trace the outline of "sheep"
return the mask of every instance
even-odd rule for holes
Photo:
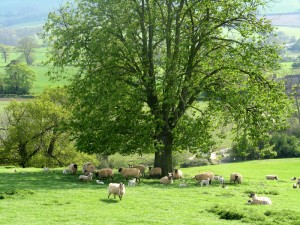
[[[85,175],[89,175],[89,174],[94,172],[95,171],[95,167],[92,163],[88,162],[84,164],[83,167],[82,171]]]
[[[211,185],[211,180],[213,179],[214,175],[214,173],[210,172],[203,172],[205,173],[198,174],[194,176],[194,180],[195,178],[198,182],[198,184],[200,184],[202,180],[207,180],[208,177],[210,179],[209,182]]]
[[[102,185],[104,184],[104,182],[100,180],[96,180],[96,183]]]
[[[236,183],[236,182],[240,184],[242,181],[242,175],[238,173],[232,173],[230,176],[230,184],[232,182]]]
[[[297,184],[293,184],[293,188],[297,188]]]
[[[210,180],[210,178],[208,178],[204,180],[201,180],[201,183],[200,183],[202,187],[205,183],[206,186],[209,186]]]
[[[296,180],[297,178],[296,177],[292,177],[291,180]]]
[[[278,176],[276,175],[266,175],[266,179],[269,180],[278,180]]]
[[[142,176],[145,177],[145,175],[146,167],[143,165],[130,165],[129,163],[129,168],[135,168],[139,169]]]
[[[135,178],[128,181],[128,186],[135,186],[137,182],[137,179]]]
[[[96,176],[100,178],[101,179],[112,179],[114,174],[112,169],[110,168],[104,168],[102,169],[101,169],[97,171],[95,171]]]
[[[73,163],[71,163],[68,168],[69,168],[70,173],[74,175],[76,174],[78,169],[78,165]]]
[[[89,175],[80,175],[79,178],[80,181],[87,181],[85,182],[92,180],[92,175],[94,174],[90,173]]]
[[[122,198],[125,194],[125,185],[122,183],[110,183],[108,187],[108,199],[112,193],[114,196],[115,199],[117,194],[118,197],[119,195],[119,199],[122,200]]]
[[[155,178],[161,178],[162,175],[162,171],[160,167],[153,167],[155,168],[149,167],[149,176]]]
[[[168,175],[163,177],[160,179],[160,183],[164,184],[168,184],[173,183],[173,177],[172,173],[168,173]]]
[[[172,174],[174,180],[175,179],[179,179],[183,178],[183,172],[181,170],[177,169],[176,168]]]
[[[45,172],[49,172],[49,168],[48,167],[44,167],[43,170]]]
[[[123,177],[127,180],[129,179],[127,178],[136,178],[139,183],[140,181],[140,170],[136,168],[119,168],[118,172],[120,172]]]
[[[272,203],[270,199],[271,198],[265,197],[259,197],[254,193],[250,193],[249,197],[252,198],[251,204],[262,204],[260,205],[272,204]]]

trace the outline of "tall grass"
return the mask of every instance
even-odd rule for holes
[[[51,169],[49,173],[45,173],[42,169],[32,168],[16,168],[16,173],[13,167],[0,167],[1,180],[0,207],[1,218],[0,224],[117,224],[219,224],[300,224],[300,207],[298,203],[300,195],[300,188],[293,189],[290,178],[300,174],[300,159],[280,159],[227,164],[182,169],[185,176],[184,181],[176,181],[170,185],[163,185],[154,179],[142,179],[141,183],[134,187],[126,187],[126,193],[122,200],[107,197],[107,187],[109,182],[119,182],[125,180],[117,174],[113,181],[105,181],[104,185],[96,184],[95,179],[89,183],[78,182],[78,175],[62,174],[62,168]],[[227,180],[226,188],[222,188],[216,181],[209,187],[200,187],[193,179],[193,175],[204,171],[212,171],[216,174],[222,174]],[[272,205],[247,205],[248,193],[253,191],[260,195],[268,196],[273,201]],[[240,172],[243,176],[244,180],[241,185],[229,184],[228,179],[231,172]],[[278,181],[265,180],[265,174],[276,174],[280,177]],[[188,187],[179,187],[180,182],[186,182]]]

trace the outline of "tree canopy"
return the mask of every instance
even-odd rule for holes
[[[32,65],[32,64],[34,60],[34,54],[35,48],[39,47],[38,46],[38,42],[37,38],[36,38],[32,36],[27,36],[29,37],[25,37],[20,40],[19,41],[17,47],[19,52],[21,52],[26,61],[27,65]]]
[[[133,0],[127,1],[81,0],[71,4],[66,4],[57,11],[50,14],[45,27],[44,37],[50,45],[50,61],[55,69],[62,70],[67,66],[72,65],[78,68],[78,73],[73,79],[69,90],[73,99],[73,120],[71,124],[80,150],[110,154],[116,152],[127,154],[135,152],[142,153],[151,151],[155,152],[155,166],[161,166],[164,174],[172,170],[172,152],[185,149],[195,153],[210,151],[214,143],[213,131],[228,124],[233,124],[237,140],[247,138],[255,144],[268,137],[270,131],[281,126],[289,104],[281,86],[269,78],[278,65],[280,47],[268,41],[269,35],[273,34],[273,29],[269,21],[258,15],[260,8],[267,5],[265,0],[229,0],[225,1],[197,0]]]
[[[27,66],[27,65],[16,62],[16,63],[11,62],[5,69],[6,73],[0,76],[1,80],[1,89],[0,93],[11,94],[28,94],[31,87],[36,77],[35,73]]]
[[[62,162],[63,160],[58,156],[64,154],[57,151],[56,143],[60,143],[60,147],[63,148],[67,146],[66,137],[66,132],[64,132],[63,125],[67,119],[69,114],[67,110],[62,106],[66,104],[66,95],[62,89],[54,89],[50,90],[46,90],[43,94],[32,100],[17,102],[19,101],[12,101],[5,109],[3,117],[1,119],[1,125],[0,142],[1,146],[0,153],[1,159],[8,163],[16,163],[25,168],[33,158],[41,152],[57,161],[58,165],[63,166]]]

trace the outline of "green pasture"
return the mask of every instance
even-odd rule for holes
[[[293,36],[297,39],[299,39],[300,37],[300,27],[284,26],[279,26],[275,28],[277,29],[276,30],[279,32],[283,32],[287,35],[292,37]]]
[[[52,168],[48,173],[39,168],[30,168],[0,167],[1,181],[0,192],[0,209],[1,217],[0,224],[38,224],[107,224],[188,224],[216,225],[229,224],[300,224],[300,207],[298,203],[300,196],[300,188],[292,189],[293,182],[289,179],[295,176],[300,178],[300,159],[280,159],[272,160],[255,161],[207,166],[182,169],[184,173],[184,180],[176,181],[171,185],[161,185],[158,180],[142,178],[140,184],[134,187],[128,187],[126,183],[126,193],[122,200],[107,197],[108,182],[125,182],[117,173],[112,181],[105,181],[105,185],[100,185],[95,182],[95,178],[90,182],[86,183],[78,181],[79,171],[77,175],[62,174],[63,168]],[[205,171],[212,171],[216,174],[223,175],[227,181],[224,189],[215,180],[211,186],[198,186],[193,178],[194,175]],[[249,192],[255,191],[260,196],[266,196],[272,199],[273,205],[251,205],[247,204]],[[233,172],[240,172],[243,176],[242,184],[228,184],[229,175]],[[264,176],[268,174],[276,174],[280,177],[278,181],[266,180]],[[188,186],[179,188],[179,184],[185,182]]]

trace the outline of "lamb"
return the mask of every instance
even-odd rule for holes
[[[240,184],[242,181],[242,175],[238,173],[232,173],[230,176],[230,184],[232,182],[236,183],[236,182]]]
[[[71,174],[75,175],[76,174],[78,169],[78,165],[77,164],[71,163],[69,166],[69,170],[71,173]]]
[[[112,193],[114,196],[115,199],[117,194],[118,197],[119,195],[119,199],[122,200],[122,198],[125,194],[125,185],[122,183],[110,183],[108,187],[108,199]]]
[[[266,179],[269,180],[278,180],[278,176],[276,175],[266,175]]]
[[[293,184],[293,188],[297,188],[297,184]]]
[[[92,175],[94,174],[90,173],[89,175],[80,175],[79,178],[80,181],[87,181],[85,182],[92,180]]]
[[[209,186],[210,180],[210,178],[205,179],[207,180],[201,180],[201,183],[200,183],[202,187],[205,183],[206,186]]]
[[[96,183],[102,185],[104,184],[104,182],[100,180],[96,180]]]
[[[136,168],[119,168],[118,172],[120,172],[123,177],[127,180],[129,179],[127,178],[136,178],[138,182],[139,181],[140,183],[140,170]]]
[[[142,176],[144,177],[145,176],[145,172],[146,168],[144,165],[129,165],[129,168],[135,168],[139,169]]]
[[[179,179],[183,178],[183,172],[181,170],[177,169],[176,168],[172,174],[174,180],[175,179]]]
[[[135,186],[137,182],[137,179],[135,178],[128,181],[128,186]]]
[[[219,180],[220,184],[222,184],[222,187],[225,183],[225,181],[224,177],[220,176],[218,180]]]
[[[173,177],[172,173],[168,173],[168,175],[163,177],[160,179],[160,183],[164,184],[168,184],[173,183]]]
[[[219,180],[220,176],[221,177],[223,176],[215,175],[213,178],[213,180]]]
[[[110,168],[104,168],[102,169],[101,169],[97,171],[95,171],[96,176],[100,178],[101,179],[112,179],[114,174],[112,169]]]
[[[155,178],[160,178],[162,174],[162,171],[160,167],[153,167],[155,168],[149,167],[149,176]]]
[[[94,172],[95,171],[95,167],[92,163],[88,162],[84,164],[83,167],[82,171],[85,175],[89,175],[89,174]]]
[[[271,198],[265,197],[259,197],[254,193],[252,193],[248,196],[251,198],[252,198],[251,204],[262,204],[260,205],[272,204],[271,200],[269,199]]]
[[[211,183],[212,178],[213,180],[214,174],[213,172],[203,172],[205,173],[198,174],[194,176],[194,180],[195,178],[198,182],[198,184],[200,184],[202,180],[207,180],[207,178],[211,179],[209,181],[210,185]]]

